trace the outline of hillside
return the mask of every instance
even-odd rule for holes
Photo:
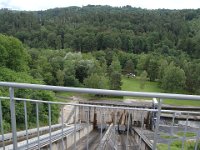
[[[105,6],[90,6],[80,7],[57,8],[44,11],[15,11],[4,9],[0,9],[0,81],[21,82],[73,87],[81,87],[105,89],[157,92],[200,94],[200,9],[196,10],[147,10],[128,6],[120,8]],[[22,97],[55,101],[57,99],[54,92],[25,90],[15,90],[15,97]],[[10,121],[10,114],[8,101],[2,101],[2,113],[6,114],[4,122],[5,131],[11,130]],[[28,107],[28,117],[31,118],[29,126],[34,128],[36,116],[32,116],[35,112],[35,105],[31,104]],[[40,109],[41,125],[48,122],[47,114],[48,106],[44,104]],[[19,106],[16,114],[19,126],[18,129],[23,128],[24,119],[21,111],[23,106]],[[52,122],[56,122],[59,114],[56,106],[52,108]],[[8,90],[0,87],[0,94],[4,96],[8,95]],[[191,102],[177,103],[179,105],[196,105],[196,103]],[[135,75],[137,80],[124,76]],[[166,103],[175,104],[170,99]]]
[[[96,6],[90,5],[83,7],[77,7],[57,8],[44,11],[15,11],[4,9],[0,10],[0,33],[8,35],[12,35],[20,39],[23,43],[32,48],[45,48],[58,49],[71,48],[76,51],[89,52],[96,50],[104,50],[109,48],[114,49],[120,49],[126,52],[137,53],[157,51],[163,54],[168,54],[175,53],[179,50],[185,52],[194,58],[199,58],[200,54],[199,49],[200,33],[199,35],[200,27],[199,23],[200,21],[200,9],[196,10],[150,10],[135,8],[128,6],[120,8],[107,6]]]

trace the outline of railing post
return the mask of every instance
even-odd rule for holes
[[[200,127],[197,132],[196,138],[195,149],[196,150],[198,150],[199,141],[200,135]]]
[[[144,111],[142,111],[141,114],[141,130],[140,135],[141,133],[140,138],[140,150],[142,146],[142,140],[143,132],[144,128],[143,130],[144,124]]]
[[[2,140],[2,144],[3,150],[5,150],[4,136],[4,132],[3,121],[2,109],[1,98],[0,100],[0,122],[1,130]]]
[[[116,145],[117,137],[116,132],[117,118],[117,110],[114,111],[114,117],[115,115],[114,120],[114,148],[115,146],[117,150],[117,143]]]
[[[26,133],[26,138],[27,150],[29,147],[28,134],[28,125],[27,121],[28,123],[27,119],[28,121],[27,116],[27,105],[25,100],[24,103],[24,113],[25,119],[24,117],[25,121],[25,125]]]
[[[90,111],[89,113],[89,107],[87,107],[87,115],[86,113],[87,118],[86,116],[87,122],[87,143],[86,147],[88,147],[86,149],[88,150],[89,148],[89,142],[88,144],[89,140],[89,121],[90,123],[89,119],[89,115]]]
[[[126,137],[127,135],[126,140],[126,149],[128,150],[128,146],[130,145],[129,142],[128,138],[129,136],[129,130],[130,116],[130,111],[128,111],[128,115],[127,120],[128,118],[127,127],[127,133]]]
[[[76,105],[74,105],[75,110],[74,111],[74,150],[76,150],[76,129],[77,131],[76,126],[76,108],[77,110]]]
[[[102,112],[100,108],[100,120],[101,124],[100,127],[101,125],[100,134],[100,142],[101,144],[102,136]]]
[[[184,135],[182,141],[182,150],[184,150],[184,145],[186,138],[186,134],[188,126],[189,112],[187,115],[185,128],[184,131]]]
[[[174,124],[176,115],[175,112],[173,114],[172,121],[170,129],[170,137],[168,143],[168,150],[170,150],[170,147],[173,140],[173,137],[172,139],[174,132]]]
[[[52,150],[52,139],[51,135],[52,137],[51,131],[52,133],[51,128],[51,105],[52,104],[48,103],[48,111],[49,119],[48,117],[49,121],[49,138],[50,146],[50,150]]]
[[[64,128],[64,112],[63,114],[64,104],[61,109],[61,115],[62,129],[62,150],[64,150],[65,149],[64,144],[64,134],[63,136]],[[67,134],[66,136],[66,144],[67,142]],[[67,146],[66,147],[67,149]]]
[[[12,131],[13,145],[13,149],[16,150],[17,148],[17,141],[16,126],[16,120],[15,107],[14,92],[14,88],[10,87],[9,89],[10,99],[10,106],[11,120]]]
[[[156,119],[157,117],[156,121],[156,125],[154,133],[153,149],[154,150],[156,150],[157,140],[157,136],[159,135],[157,135],[159,131],[159,125],[160,121],[161,109],[162,99],[158,99],[158,110],[157,115]]]
[[[38,149],[40,150],[40,137],[39,124],[39,106],[38,105],[40,104],[36,102],[36,117],[37,131],[37,137]]]

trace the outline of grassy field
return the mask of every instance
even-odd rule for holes
[[[166,133],[160,132],[160,137],[164,139],[175,139],[183,137],[183,136],[188,137],[195,137],[196,135],[196,133],[192,132],[186,132],[184,135],[184,132],[177,132],[176,134],[170,135]]]
[[[176,140],[174,142],[173,140],[171,144],[170,145],[170,149],[173,150],[178,150],[182,149],[182,141]],[[184,144],[184,149],[187,150],[194,150],[195,148],[195,144],[197,144],[193,141],[185,141]],[[168,145],[166,144],[158,144],[157,147],[158,150],[168,150]],[[198,143],[197,149],[199,150],[200,146],[200,143]]]
[[[90,101],[91,99],[91,101],[94,100],[111,100],[120,101],[124,100],[120,97],[113,97],[101,96],[103,97],[99,96],[95,96],[94,94],[84,94],[78,93],[62,92],[57,92],[56,95],[58,101],[64,102],[68,102],[73,99],[71,98],[74,96],[78,98],[85,99]]]
[[[141,89],[140,86],[140,80],[136,78],[131,78],[123,77],[122,82],[123,82],[122,89],[123,90],[128,91],[145,92],[157,92],[162,93],[165,91],[160,88],[159,87],[158,82],[152,82],[146,81],[146,83],[144,89]],[[188,100],[187,101],[185,100],[180,100],[166,99],[165,101],[164,99],[164,104],[178,105],[193,106],[200,106],[200,102]],[[181,92],[185,93],[184,91]],[[129,97],[124,97],[127,98]]]
[[[158,82],[152,82],[146,81],[145,86],[142,90],[140,87],[140,80],[136,78],[131,78],[123,77],[122,80],[122,90],[127,91],[145,92],[157,92],[162,93],[165,91],[160,88],[159,87]],[[56,96],[59,101],[65,101],[65,102],[69,100],[71,98],[69,97],[75,96],[83,98],[89,100],[122,100],[121,98],[103,97],[95,97],[94,95],[86,94],[75,93],[65,92],[58,92],[60,93],[56,93]],[[189,106],[200,106],[200,102],[194,101],[183,101],[177,100],[167,99],[162,103],[167,104],[175,105],[184,106],[182,105]],[[138,97],[134,99],[148,99],[148,98],[138,98]],[[124,99],[129,98],[133,98],[131,97],[124,97]]]
[[[144,89],[141,89],[140,86],[140,80],[138,79],[133,78],[129,78],[123,77],[122,82],[123,82],[122,89],[122,90],[129,91],[145,92],[165,92],[163,91],[159,88],[159,87],[157,82],[151,82],[147,81],[145,84],[145,85]]]
[[[90,97],[93,97],[88,94],[75,93],[69,92],[56,92],[56,97],[59,101],[64,102],[68,102],[72,100],[72,97],[78,97],[86,99],[92,98]]]

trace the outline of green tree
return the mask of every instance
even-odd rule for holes
[[[134,73],[134,66],[133,61],[129,59],[130,60],[127,60],[124,68],[123,71],[125,74],[132,73]]]
[[[168,64],[167,60],[163,59],[162,58],[159,62],[160,64],[159,68],[158,75],[159,82],[161,82],[164,75],[165,69],[167,68]]]
[[[145,84],[147,80],[147,77],[148,75],[146,71],[143,71],[140,75],[140,88],[143,89],[145,88]]]
[[[56,74],[57,84],[57,85],[62,86],[64,85],[64,78],[65,76],[64,71],[60,70],[58,70]]]
[[[121,65],[117,57],[115,56],[114,56],[111,64],[108,69],[108,73],[110,76],[112,72],[119,72],[121,75]]]
[[[12,82],[30,83],[37,84],[43,84],[43,82],[38,80],[32,79],[34,78],[24,72],[17,72],[10,69],[4,67],[0,67],[0,79],[1,81]],[[39,99],[43,100],[54,101],[55,99],[55,95],[53,92],[25,89],[16,89],[15,92],[15,96],[18,97],[23,97],[33,99]],[[24,107],[23,103],[17,102],[16,103],[16,118],[18,122],[17,126],[19,130],[20,129],[24,129],[24,112],[22,111]],[[36,119],[36,115],[35,104],[27,102],[27,110],[30,110],[27,112],[27,116],[29,120],[29,124],[32,128],[34,124],[35,126]],[[8,101],[2,101],[3,108],[2,110],[4,117],[4,123],[8,126],[4,129],[7,129],[6,133],[10,128],[9,127],[11,122],[10,117],[10,109],[9,105],[10,105]],[[40,113],[40,120],[43,125],[48,122],[48,105],[44,104],[40,104],[40,111],[43,113]],[[57,119],[59,114],[58,110],[59,110],[57,106],[52,106],[52,121],[53,123],[57,123]],[[6,96],[9,94],[7,89],[5,89],[1,88],[0,90],[2,94],[2,96]]]
[[[110,78],[110,89],[113,90],[121,90],[122,83],[121,80],[121,73],[120,73],[116,71],[115,71],[111,73]]]
[[[47,38],[48,44],[50,48],[56,49],[57,45],[56,45],[58,42],[56,38],[57,38],[57,35],[53,32],[52,32],[48,34]]]
[[[88,71],[89,67],[85,61],[83,61],[79,62],[76,66],[75,71],[75,77],[80,81],[78,82],[83,83],[84,79],[88,77]]]
[[[155,81],[156,77],[157,79],[158,73],[159,68],[158,61],[154,56],[152,59],[151,57],[148,63],[148,67],[147,70],[148,76],[150,80],[151,81]]]
[[[143,54],[139,55],[139,57],[137,65],[137,74],[141,75],[140,74],[145,70],[147,70],[148,67],[149,55],[147,54]]]
[[[70,75],[65,74],[65,76],[64,81],[65,81],[64,85],[67,86],[75,87],[79,87],[82,85],[78,82],[80,81],[74,77],[76,76]]]
[[[17,39],[13,37],[9,36],[7,36],[0,34],[0,65],[11,69],[17,71],[26,71],[30,68],[28,68],[28,64],[29,56],[27,52],[24,48],[21,42]]]
[[[164,75],[162,81],[162,88],[170,92],[179,91],[177,90],[182,90],[185,86],[186,78],[184,70],[178,67],[177,67],[172,63],[170,63],[170,64],[166,69],[164,73]]]
[[[113,60],[111,64],[108,69],[108,74],[110,81],[110,89],[115,90],[120,90],[121,88],[122,83],[121,80],[121,66],[119,61],[117,57],[116,58],[114,55]]]
[[[139,56],[139,60],[137,66],[138,73],[141,74],[142,71],[146,70],[149,78],[151,82],[152,81],[156,81],[154,80],[157,79],[159,67],[157,54],[155,53],[152,53],[148,54],[142,54]]]
[[[200,61],[199,63],[196,59],[196,61],[187,63],[186,65],[185,63],[185,68],[184,68],[186,76],[186,89],[191,92],[196,94],[200,94]]]
[[[104,89],[108,89],[109,88],[108,84],[108,80],[105,76],[99,75],[96,73],[95,74],[91,74],[89,77],[84,80],[84,83],[85,87],[90,88]]]

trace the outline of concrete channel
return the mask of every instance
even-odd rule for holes
[[[17,133],[18,137],[18,145],[19,149],[50,149],[55,150],[60,149],[75,150],[73,149],[81,150],[85,150],[88,148],[92,150],[95,149],[99,150],[103,149],[108,150],[114,149],[121,150],[151,150],[153,146],[154,134],[154,130],[153,121],[155,114],[142,110],[137,110],[131,112],[125,109],[115,109],[117,110],[107,109],[103,108],[103,109],[93,107],[73,106],[69,106],[67,105],[61,108],[64,112],[64,129],[61,123],[61,118],[59,118],[59,124],[55,125],[52,125],[51,135],[49,135],[49,126],[44,127],[40,128],[39,133],[40,131],[39,143],[38,140],[37,133],[37,129],[32,129],[28,130],[29,136],[29,141],[26,140],[25,131],[21,131]],[[106,101],[102,102],[96,101],[92,102],[84,101],[75,103],[78,104],[94,105],[107,106],[114,106],[126,108],[130,107],[139,108],[152,108],[152,102],[140,102],[140,104],[137,102],[131,103]],[[173,125],[165,123],[173,118],[175,120],[172,115],[161,114],[161,123],[159,126],[159,132],[165,133],[167,134],[172,131],[173,126],[173,132],[183,131],[185,128],[185,126],[180,126],[176,124],[176,120]],[[4,136],[6,146],[5,149],[12,149],[12,137],[10,133]],[[176,118],[178,120],[185,120],[188,118],[180,113]],[[159,138],[158,143],[167,143],[167,140],[158,135]],[[186,129],[190,132],[196,132],[197,128],[189,127]],[[193,120],[199,120],[198,116],[193,116],[188,119]],[[2,138],[0,135],[0,146],[2,145]],[[170,109],[173,107],[166,106]],[[198,111],[198,109],[196,108],[193,110]]]

